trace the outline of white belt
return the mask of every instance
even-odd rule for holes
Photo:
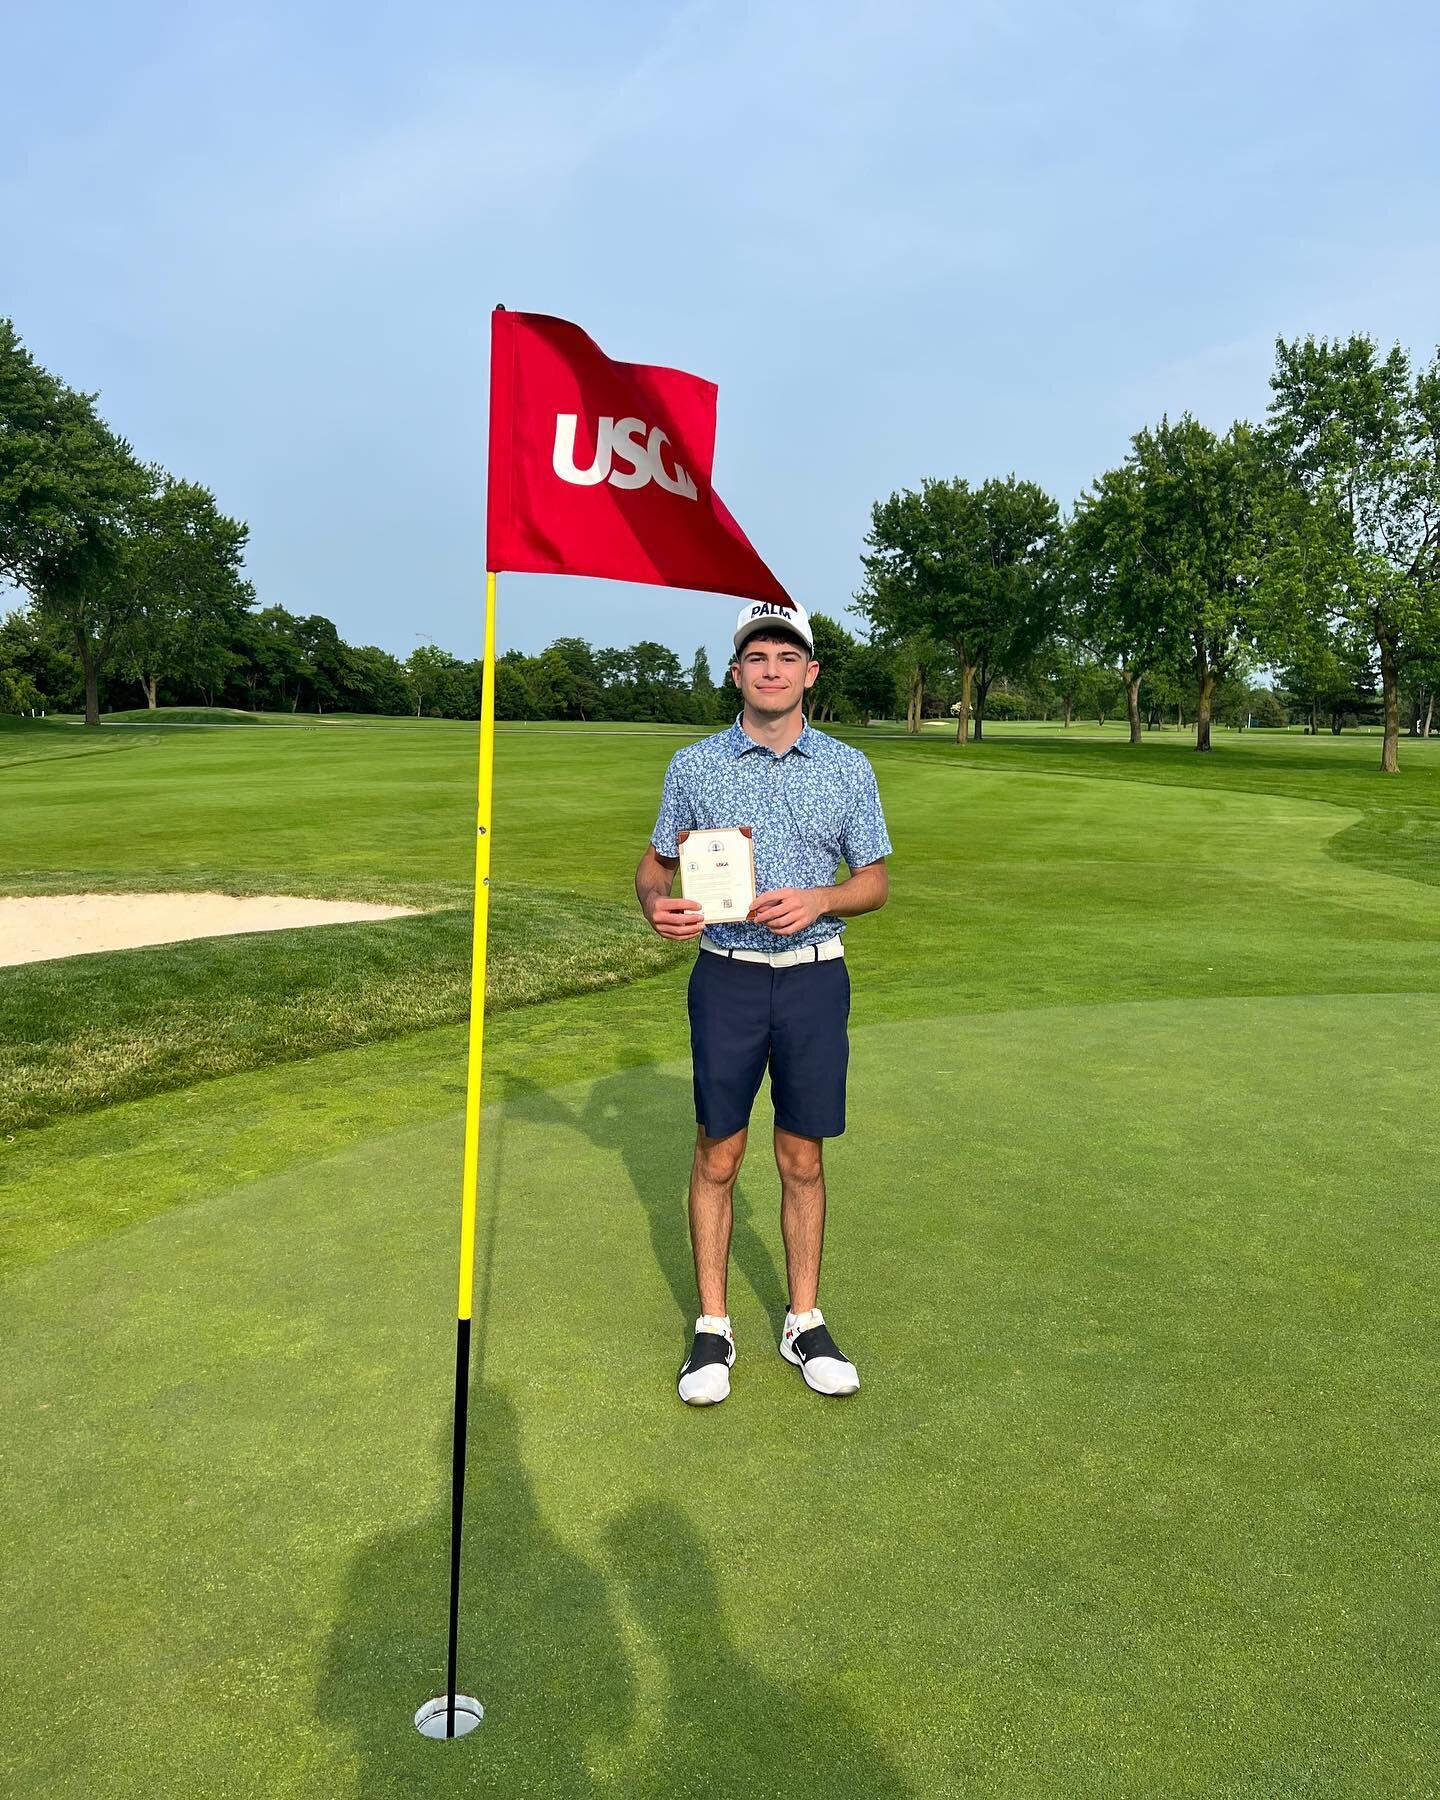
[[[728,950],[712,942],[706,934],[700,937],[700,949],[714,954],[745,962],[766,964],[774,968],[785,968],[807,963],[828,961],[845,956],[842,938],[837,935],[817,945],[811,945],[792,950],[770,953],[738,949]]]

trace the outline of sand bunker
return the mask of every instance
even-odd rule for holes
[[[143,894],[94,894],[0,898],[0,966],[5,966],[208,937],[393,918],[415,914],[420,908],[286,897],[238,897],[217,893],[147,893]]]

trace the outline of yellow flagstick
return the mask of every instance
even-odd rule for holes
[[[458,1318],[467,1322],[472,1315],[475,1229],[482,1080],[494,747],[494,687],[497,577],[492,571],[486,576],[486,619],[481,704],[472,943],[471,997],[462,1193]]]
[[[452,1484],[450,1597],[444,1736],[452,1739],[457,1733],[456,1675],[458,1644],[464,1488],[482,1085],[494,751],[494,686],[496,623],[496,574],[487,571],[485,639],[480,721],[470,1010],[459,1263]],[[478,1723],[483,1711],[478,1702],[462,1696],[461,1733]],[[420,1710],[437,1725],[433,1701]]]

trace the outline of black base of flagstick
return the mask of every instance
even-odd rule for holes
[[[457,1321],[454,1421],[449,1618],[446,1693],[425,1703],[415,1714],[415,1727],[426,1737],[450,1739],[472,1731],[483,1719],[483,1708],[477,1699],[456,1693],[464,1492],[468,1406],[471,1320],[463,1317]]]

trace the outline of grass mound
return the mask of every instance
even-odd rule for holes
[[[256,713],[240,709],[217,707],[158,707],[114,711],[103,715],[100,724],[201,725],[258,725],[263,723]]]
[[[84,1110],[246,1070],[463,1020],[468,1016],[471,918],[468,906],[450,905],[415,918],[208,939],[31,964],[0,971],[0,1011],[7,1027],[0,1043],[0,1130],[11,1133]],[[634,909],[596,898],[531,888],[497,892],[491,914],[487,1012],[498,1012],[637,980],[676,961],[677,949],[654,935]]]

